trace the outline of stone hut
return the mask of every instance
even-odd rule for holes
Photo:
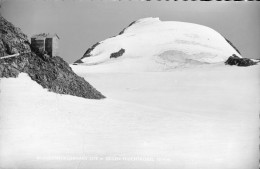
[[[31,37],[31,42],[32,48],[39,50],[39,51],[47,53],[48,55],[52,57],[53,56],[57,56],[58,54],[58,40],[60,39],[58,35],[57,34],[41,33],[42,34],[37,34]]]

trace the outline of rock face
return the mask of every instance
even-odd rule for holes
[[[233,55],[229,57],[227,61],[226,60],[225,64],[230,65],[244,66],[248,66],[255,65],[258,63],[250,59],[246,58],[240,58],[234,54]]]
[[[90,57],[91,55],[90,54],[93,49],[101,43],[98,42],[95,44],[87,50],[82,58],[74,62],[75,63],[84,63],[80,60],[86,57]]]
[[[123,34],[127,28],[131,26],[137,22],[138,21],[134,21],[131,23],[119,33],[119,35]]]
[[[236,51],[240,54],[241,54],[239,50],[233,45],[233,43],[226,38],[225,39]]]
[[[26,35],[23,33],[22,33],[20,29],[16,27],[14,27],[14,25],[6,20],[0,15],[0,31],[1,35],[0,42],[0,57],[7,55],[24,52],[24,53],[29,52],[31,52],[30,45]]]
[[[120,49],[119,51],[111,54],[110,57],[111,58],[117,58],[121,56],[125,53],[125,49]]]
[[[0,59],[0,77],[17,77],[20,72],[24,72],[28,74],[31,78],[43,87],[48,89],[53,92],[62,94],[66,94],[92,99],[99,99],[106,98],[98,91],[82,78],[76,75],[72,70],[68,64],[61,58],[57,56],[52,58],[48,58],[38,55],[31,51],[30,45],[26,37],[19,29],[14,27],[12,24],[1,17],[1,25],[0,30],[3,34],[3,38],[1,37],[0,45],[1,45],[1,56],[12,54],[14,49],[21,54],[17,57],[8,58],[4,59]]]

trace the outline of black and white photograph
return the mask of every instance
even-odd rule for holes
[[[260,1],[219,1],[165,0],[0,0],[0,169],[255,169],[259,169],[260,69]]]

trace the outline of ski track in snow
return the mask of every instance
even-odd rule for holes
[[[218,64],[171,70],[171,72],[116,72],[96,71],[94,67],[71,66],[77,73],[82,76],[106,96],[108,98],[101,100],[90,100],[67,95],[62,95],[49,92],[30,79],[26,74],[21,73],[18,78],[1,78],[0,83],[0,168],[55,168],[128,169],[162,168],[199,169],[251,169],[258,167],[258,129],[259,107],[259,66],[245,67],[226,66]],[[168,160],[146,161],[128,161],[120,160],[116,161],[102,160],[56,160],[36,159],[49,156],[90,157],[145,157],[164,158]]]

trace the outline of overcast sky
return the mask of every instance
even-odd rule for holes
[[[163,21],[179,21],[195,23],[211,27],[220,33],[232,42],[240,51],[242,56],[252,58],[260,58],[260,3],[256,2],[210,2],[160,1],[151,1],[153,2],[123,0],[119,1],[99,0],[80,0],[68,1],[52,0],[7,0],[2,3],[1,14],[16,26],[20,27],[24,33],[30,36],[36,33],[46,32],[57,33],[60,37],[60,56],[71,63],[82,57],[87,49],[97,42],[118,34],[121,30],[129,25],[132,21],[147,17],[158,17]]]

